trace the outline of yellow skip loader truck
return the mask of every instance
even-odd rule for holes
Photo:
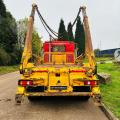
[[[34,97],[39,96],[80,96],[87,100],[91,97],[93,98],[95,102],[100,103],[101,99],[99,84],[99,81],[96,76],[97,71],[97,67],[95,62],[95,58],[93,50],[90,31],[89,27],[88,18],[86,12],[86,7],[80,7],[79,12],[80,14],[82,11],[83,18],[83,22],[85,34],[85,55],[76,56],[76,44],[67,40],[63,40],[63,41],[56,39],[51,40],[43,43],[43,53],[42,57],[36,56],[35,57],[32,53],[32,45],[31,43],[32,39],[32,35],[34,20],[35,10],[41,18],[44,23],[46,22],[44,20],[40,13],[36,4],[33,4],[31,14],[29,18],[24,50],[22,56],[20,67],[20,71],[21,77],[19,81],[18,79],[18,84],[16,93],[15,100],[17,104],[21,104],[23,97],[28,97],[28,100],[33,101]],[[34,56],[35,61],[34,59],[33,61],[33,56]],[[53,32],[51,29],[50,30]]]

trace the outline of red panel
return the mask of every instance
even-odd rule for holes
[[[66,52],[74,52],[74,43],[68,43],[70,44],[66,44]]]
[[[49,61],[49,54],[44,54],[44,63],[50,62]]]
[[[74,42],[64,41],[50,41],[52,42],[45,42],[44,45],[44,52],[49,52],[49,43],[50,43],[51,46],[58,45],[56,46],[61,45],[65,45],[66,49],[66,52],[74,52]]]
[[[49,52],[49,43],[44,43],[43,49],[44,47],[44,52]]]
[[[66,59],[67,63],[74,63],[74,55],[72,54],[67,54]]]

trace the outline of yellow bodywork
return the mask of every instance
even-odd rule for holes
[[[73,62],[75,63],[70,64],[66,62],[66,53],[61,53],[63,54],[59,55],[56,53],[47,53],[52,55],[52,61],[51,63],[47,63],[36,66],[35,65],[34,63],[29,62],[29,58],[30,59],[32,55],[31,48],[31,40],[32,36],[33,20],[34,22],[33,16],[30,16],[28,30],[26,39],[25,48],[23,53],[22,60],[20,67],[20,70],[22,74],[21,76],[21,80],[29,80],[33,81],[33,86],[29,86],[23,87],[19,85],[18,86],[16,95],[33,96],[67,96],[72,95],[85,96],[89,96],[100,95],[99,83],[93,86],[91,86],[85,85],[84,81],[98,81],[98,80],[94,72],[96,64],[94,58],[94,51],[93,53],[91,38],[89,29],[88,20],[87,15],[86,17],[85,7],[82,7],[81,10],[83,11],[84,25],[86,40],[86,56],[88,59],[89,60],[88,63],[84,63],[83,61],[82,65],[80,64],[76,61]],[[42,86],[44,90],[40,92],[36,91],[29,91],[28,88],[30,87],[34,89],[35,89],[40,86]],[[75,86],[83,88],[80,90],[83,92],[78,91],[74,91],[74,87],[77,87]],[[34,15],[34,12],[37,7],[35,6],[37,5],[33,5],[32,15]],[[56,88],[59,87],[64,87],[61,89],[52,89],[52,87]],[[84,91],[85,86],[87,89],[88,87],[91,89]],[[80,72],[69,72],[71,71],[82,71]]]
[[[47,87],[47,88],[44,92],[36,93],[38,92],[33,92],[31,93],[27,92],[25,87],[18,86],[17,94],[23,94],[27,96],[41,96],[43,95],[48,96],[51,92],[51,96],[53,94],[57,96],[58,95],[65,95],[59,93],[68,93],[68,95],[74,95],[73,88],[73,86],[85,86],[84,83],[85,80],[90,80],[90,81],[94,80],[98,81],[98,80],[95,75],[89,76],[86,75],[88,74],[84,72],[78,73],[70,73],[70,70],[84,70],[84,68],[83,66],[81,67],[73,65],[74,66],[70,65],[40,65],[42,66],[32,67],[28,69],[25,69],[25,71],[24,75],[21,76],[21,80],[32,80],[34,85],[33,87],[42,86]],[[85,94],[78,92],[78,94],[76,95],[83,96],[88,95],[92,96],[94,94],[100,94],[99,86],[97,85],[93,87],[92,86],[91,91],[87,91],[83,93]],[[49,88],[52,86],[67,86],[67,89],[65,90],[53,90]],[[29,71],[31,71],[33,72],[29,74]],[[60,76],[56,76],[57,73]],[[43,71],[44,72],[39,72],[39,71]],[[55,93],[57,94],[54,94]]]
[[[47,52],[46,54],[50,55],[51,57],[51,62],[47,62],[46,64],[59,64],[57,65],[62,64],[75,64],[73,63],[67,63],[66,61],[66,57],[68,53],[69,55],[74,53],[70,52]],[[74,60],[74,62],[75,62],[75,61]]]

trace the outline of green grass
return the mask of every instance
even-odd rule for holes
[[[110,83],[106,85],[101,85],[101,92],[103,100],[103,101],[108,108],[120,119],[120,66],[116,65],[112,63],[107,63],[109,64],[99,64],[98,67],[98,72],[103,72],[111,74],[112,78],[112,83]]]
[[[105,61],[109,61],[114,58],[110,57],[96,57],[95,60],[96,58],[96,62]]]
[[[16,65],[17,66],[0,66],[0,75],[12,72],[20,70],[18,69],[20,68]]]
[[[111,57],[96,57],[95,60],[96,62],[105,61],[111,61],[115,58]],[[84,60],[84,63],[88,63],[88,59],[86,57]]]

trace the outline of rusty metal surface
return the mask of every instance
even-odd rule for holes
[[[0,76],[0,120],[108,120],[104,114],[98,107],[94,105],[93,101],[91,99],[87,102],[83,101],[78,97],[41,97],[36,101],[32,103],[30,103],[27,99],[24,99],[23,104],[20,106],[15,105],[15,101],[14,100],[17,82],[18,78],[19,80],[19,76],[18,72],[13,72],[15,73],[11,73],[4,75]]]

